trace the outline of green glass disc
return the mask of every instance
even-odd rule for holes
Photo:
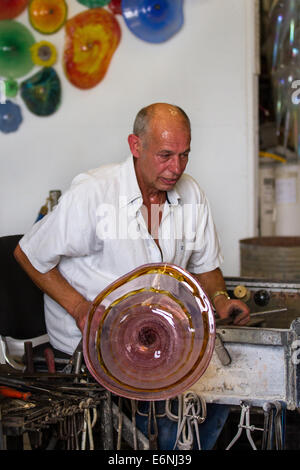
[[[8,79],[4,81],[5,85],[5,92],[7,97],[16,97],[19,88],[18,83],[16,80],[12,79]]]
[[[35,43],[35,39],[27,27],[17,21],[9,20],[0,21],[0,76],[10,78],[18,78],[23,76],[30,72],[34,65],[31,58],[30,47]]]
[[[80,3],[90,8],[95,8],[102,7],[106,5],[111,1],[109,0],[76,0]]]

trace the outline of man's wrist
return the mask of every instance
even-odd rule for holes
[[[93,303],[85,299],[83,299],[83,300],[79,302],[75,308],[72,313],[72,315],[76,322],[77,327],[83,332],[87,317],[91,304]]]
[[[222,296],[226,298],[228,300],[231,298],[226,290],[219,290],[215,292],[214,293],[211,297],[211,301],[214,307],[215,307],[215,299]]]
[[[77,302],[69,312],[72,317],[77,321],[80,318],[82,311],[89,302],[84,298],[80,299],[82,300],[77,301]]]

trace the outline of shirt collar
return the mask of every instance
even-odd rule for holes
[[[178,205],[180,202],[181,198],[178,192],[174,187],[171,191],[167,192],[167,199],[170,205]]]
[[[142,196],[137,180],[134,167],[133,156],[130,155],[122,164],[121,170],[120,193],[120,207],[123,207],[135,201],[141,205],[142,205]]]
[[[142,204],[142,196],[137,180],[134,165],[133,157],[130,155],[122,164],[121,174],[120,189],[120,194],[121,198],[120,203],[120,207],[123,207],[135,201],[140,207]],[[167,192],[167,200],[170,205],[177,205],[180,201],[181,197],[177,190],[174,187],[171,191]]]

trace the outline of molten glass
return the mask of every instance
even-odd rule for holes
[[[213,312],[209,299],[193,276],[177,266],[165,264],[147,264],[127,274],[109,286],[97,296],[91,308],[83,337],[83,348],[86,365],[95,379],[107,389],[120,396],[141,400],[158,400],[170,398],[184,392],[202,376],[210,361],[214,346],[215,334],[215,325]]]

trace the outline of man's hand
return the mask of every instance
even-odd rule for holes
[[[232,324],[241,326],[248,323],[250,319],[250,311],[248,307],[245,303],[240,300],[236,299],[227,299],[224,295],[220,295],[214,298],[214,303],[215,308],[217,314],[220,319],[232,319]]]
[[[193,274],[211,299],[213,298],[213,302],[217,314],[220,319],[231,319],[233,324],[243,326],[250,320],[250,312],[248,306],[243,302],[237,299],[229,299],[224,295],[218,295],[214,297],[214,293],[221,291],[226,291],[226,285],[220,268],[217,268],[212,271],[199,274]]]
[[[72,313],[72,315],[74,318],[76,322],[77,326],[80,330],[82,334],[83,334],[89,311],[92,304],[92,302],[86,300],[82,300],[75,308]]]

